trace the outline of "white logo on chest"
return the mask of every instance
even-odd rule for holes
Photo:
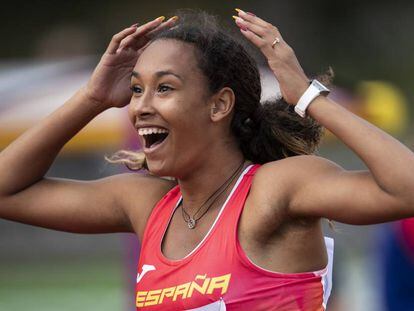
[[[150,271],[156,270],[155,266],[151,265],[144,264],[142,267],[142,269],[141,273],[137,273],[136,283],[139,283],[146,273]]]

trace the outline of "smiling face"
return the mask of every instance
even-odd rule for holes
[[[131,82],[133,93],[129,107],[129,114],[131,121],[138,130],[140,141],[146,155],[149,170],[156,175],[180,177],[193,169],[205,159],[209,145],[213,142],[214,138],[211,131],[212,123],[210,116],[211,106],[211,97],[208,90],[207,80],[197,65],[197,60],[194,48],[191,44],[169,39],[171,40],[158,40],[150,44],[141,54],[133,71]]]

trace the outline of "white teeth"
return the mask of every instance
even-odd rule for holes
[[[142,128],[138,129],[138,133],[140,136],[152,134],[157,133],[168,133],[168,130],[154,127],[155,128]]]

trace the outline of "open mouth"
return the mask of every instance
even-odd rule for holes
[[[168,135],[168,133],[153,133],[155,134],[151,134],[145,135],[143,136],[145,140],[145,146],[146,148],[150,148],[162,143],[166,138]]]
[[[164,129],[139,129],[138,134],[143,137],[144,141],[144,147],[147,148],[152,148],[160,144],[165,140],[169,133],[168,130]]]

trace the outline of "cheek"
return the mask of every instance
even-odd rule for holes
[[[130,121],[133,124],[131,125],[135,125],[135,121],[136,117],[133,107],[132,101],[131,101],[128,106],[128,117]]]
[[[183,144],[186,146],[189,146],[195,150],[198,149],[196,146],[204,146],[206,140],[208,136],[208,130],[209,124],[206,119],[204,115],[193,113],[181,119],[177,131],[180,135],[179,139],[180,141],[180,145]]]
[[[183,96],[174,96],[166,100],[164,99],[156,103],[155,109],[159,115],[163,118],[169,123],[176,128],[180,128],[188,122],[188,118],[193,112],[190,105],[188,100]]]
[[[184,106],[177,112],[176,116],[177,118],[176,123],[179,128],[187,131],[189,135],[195,134],[206,126],[208,121],[209,116],[207,111],[202,107],[203,103],[197,102],[192,105]]]

